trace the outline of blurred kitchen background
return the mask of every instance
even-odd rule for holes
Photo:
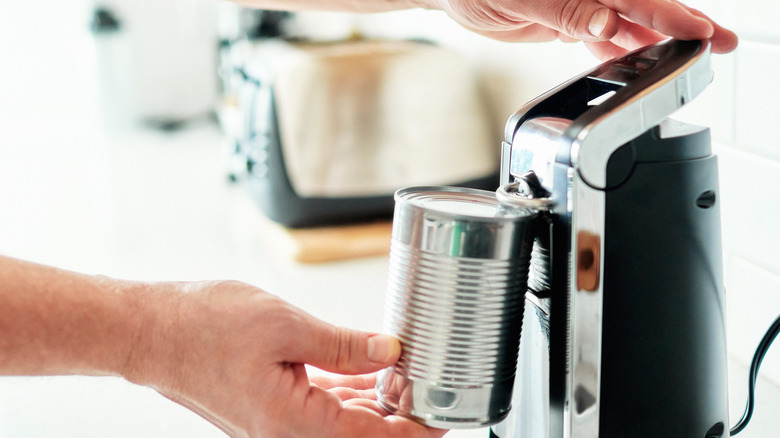
[[[335,324],[380,331],[385,281],[388,196],[396,186],[448,183],[491,184],[504,122],[516,106],[598,63],[581,44],[559,43],[509,44],[489,40],[459,28],[439,12],[407,11],[368,15],[250,11],[216,0],[40,0],[0,2],[0,241],[0,253],[83,272],[146,280],[239,279],[264,288]],[[780,54],[779,5],[771,0],[693,0],[688,2],[738,32],[742,42],[734,54],[713,56],[715,79],[709,89],[676,117],[711,127],[719,156],[731,361],[732,422],[742,413],[747,380],[746,367],[763,332],[780,311],[780,194],[780,149],[771,129],[778,117]],[[207,422],[150,391],[117,379],[61,378],[0,378],[0,437],[223,437]],[[778,425],[775,410],[780,404],[780,346],[771,350],[763,364],[756,414],[744,437],[765,436]],[[326,235],[322,247],[347,251],[302,257],[300,251],[322,226],[355,219],[347,235]],[[289,194],[290,182],[317,201],[309,204]],[[272,179],[281,151],[287,156],[283,179]],[[451,437],[487,436],[484,430],[450,433]],[[374,71],[383,81],[369,80],[363,71]]]

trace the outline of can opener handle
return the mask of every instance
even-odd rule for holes
[[[670,39],[665,41],[630,52],[623,56],[606,62],[570,80],[530,101],[511,116],[506,125],[503,154],[511,153],[513,139],[524,122],[539,117],[557,117],[573,121],[562,134],[559,156],[567,156],[584,181],[596,189],[606,188],[606,164],[613,152],[619,147],[657,125],[669,115],[700,94],[711,83],[713,75],[710,65],[710,42]],[[501,185],[510,182],[510,156],[502,157]]]

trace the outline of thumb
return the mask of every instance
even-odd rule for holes
[[[531,12],[539,22],[557,30],[570,37],[585,41],[603,41],[608,40],[615,36],[619,29],[621,19],[616,11],[594,0],[577,1],[537,2],[531,4],[541,6],[539,11]]]
[[[309,333],[300,333],[303,342],[296,343],[296,347],[292,349],[289,361],[310,364],[326,371],[344,374],[363,374],[377,371],[392,365],[399,359],[401,352],[401,345],[399,341],[390,335],[369,333],[331,325],[321,321],[316,321],[310,328]]]
[[[583,40],[593,40],[600,41],[609,40],[617,34],[620,20],[618,14],[614,10],[593,4],[590,10],[583,13],[587,20],[587,29],[581,29],[579,21],[574,31],[574,36],[578,36]],[[587,37],[585,34],[585,30],[587,30]]]

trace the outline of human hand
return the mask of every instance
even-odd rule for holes
[[[196,412],[233,437],[377,437],[441,437],[446,431],[427,428],[411,420],[389,414],[379,406],[374,393],[375,375],[356,375],[374,372],[393,364],[400,356],[400,343],[391,337],[335,327],[311,316],[280,299],[251,286],[237,282],[210,282],[206,283],[166,283],[155,285],[154,299],[165,300],[153,307],[159,310],[150,318],[123,373],[128,380],[155,388],[162,394]],[[335,373],[356,374],[352,376],[308,377],[304,363]]]
[[[557,39],[568,41],[584,41],[594,54],[603,59],[615,57],[628,51],[672,37],[683,39],[711,39],[713,53],[726,53],[736,48],[738,40],[734,33],[720,26],[701,12],[691,8],[676,0],[422,0],[427,7],[441,9],[447,12],[450,17],[468,29],[495,39],[507,41],[547,41]]]

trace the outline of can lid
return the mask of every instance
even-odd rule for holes
[[[437,186],[423,186],[402,189],[397,191],[395,195],[396,202],[403,201],[428,212],[436,212],[451,216],[480,219],[514,219],[532,216],[535,212],[529,210],[514,208],[507,208],[498,201],[494,192],[483,190],[459,187]]]

